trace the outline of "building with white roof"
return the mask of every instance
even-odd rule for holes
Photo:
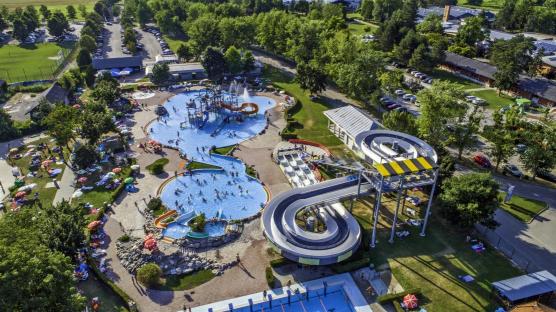
[[[355,138],[360,134],[364,132],[378,128],[378,123],[365,113],[353,106],[350,105],[325,111],[324,115],[329,119],[328,124],[328,129],[353,151],[359,152],[359,148],[355,143]]]

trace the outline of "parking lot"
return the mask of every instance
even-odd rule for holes
[[[143,30],[139,28],[135,28],[138,34],[137,38],[143,45],[143,49],[141,52],[141,54],[146,61],[155,61],[155,56],[162,54],[162,49],[160,44],[155,35],[149,32]]]
[[[122,45],[122,37],[121,33],[122,29],[121,24],[117,23],[110,24],[105,24],[104,29],[107,30],[103,32],[104,36],[103,49],[103,57],[112,58],[116,57],[120,57],[127,56],[123,53],[121,43]]]

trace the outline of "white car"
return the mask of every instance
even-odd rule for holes
[[[406,92],[400,89],[396,89],[394,93],[399,96],[403,96],[405,93]]]
[[[477,105],[482,105],[486,103],[487,102],[483,99],[475,96],[465,96],[466,100],[471,103]]]
[[[406,94],[402,96],[402,99],[406,101],[412,102],[416,102],[417,99],[415,95],[411,94]]]

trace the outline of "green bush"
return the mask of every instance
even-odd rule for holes
[[[144,265],[138,269],[136,276],[138,281],[147,287],[151,287],[158,284],[162,275],[162,271],[159,266],[155,263],[151,262]]]
[[[284,140],[297,139],[297,134],[293,133],[291,133],[283,131],[281,134],[282,139]]]
[[[276,281],[276,277],[274,275],[271,267],[266,267],[265,270],[265,275],[268,286],[272,289],[274,286]]]
[[[413,289],[408,289],[402,292],[398,293],[382,295],[383,296],[378,296],[376,300],[377,300],[378,303],[383,304],[389,302],[390,302],[401,299],[408,294],[413,294],[417,296],[422,292],[419,288],[411,288]]]
[[[160,174],[164,172],[164,166],[170,161],[166,158],[161,158],[155,161],[151,164],[147,166],[146,167],[146,168],[151,174],[156,175]]]
[[[147,205],[147,208],[152,211],[154,211],[160,209],[162,206],[162,202],[160,198],[158,197],[154,197],[152,198],[151,198]]]
[[[37,93],[42,92],[49,88],[50,84],[44,83],[46,84],[35,84],[27,86],[20,85],[16,86],[9,87],[9,91],[13,93],[21,92],[22,93]]]
[[[286,258],[282,257],[275,259],[270,261],[270,265],[272,268],[276,268],[281,266],[293,263],[293,262]]]
[[[201,214],[192,219],[189,223],[192,231],[195,232],[201,233],[204,232],[206,222],[206,218],[204,213],[201,213]]]
[[[125,234],[121,236],[118,239],[118,241],[123,242],[129,242],[130,240],[130,238],[128,234]]]

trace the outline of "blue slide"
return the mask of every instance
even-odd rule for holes
[[[264,233],[267,238],[281,253],[286,258],[305,264],[320,265],[335,263],[346,259],[356,251],[361,241],[361,229],[354,217],[338,202],[343,199],[357,197],[358,183],[357,175],[339,178],[302,188],[297,188],[280,194],[272,199],[263,212],[262,220],[264,229]],[[320,214],[326,225],[326,229],[321,233],[307,232],[296,224],[295,216],[299,210],[310,206],[320,206]],[[368,194],[374,190],[369,183],[361,183],[361,194]]]

